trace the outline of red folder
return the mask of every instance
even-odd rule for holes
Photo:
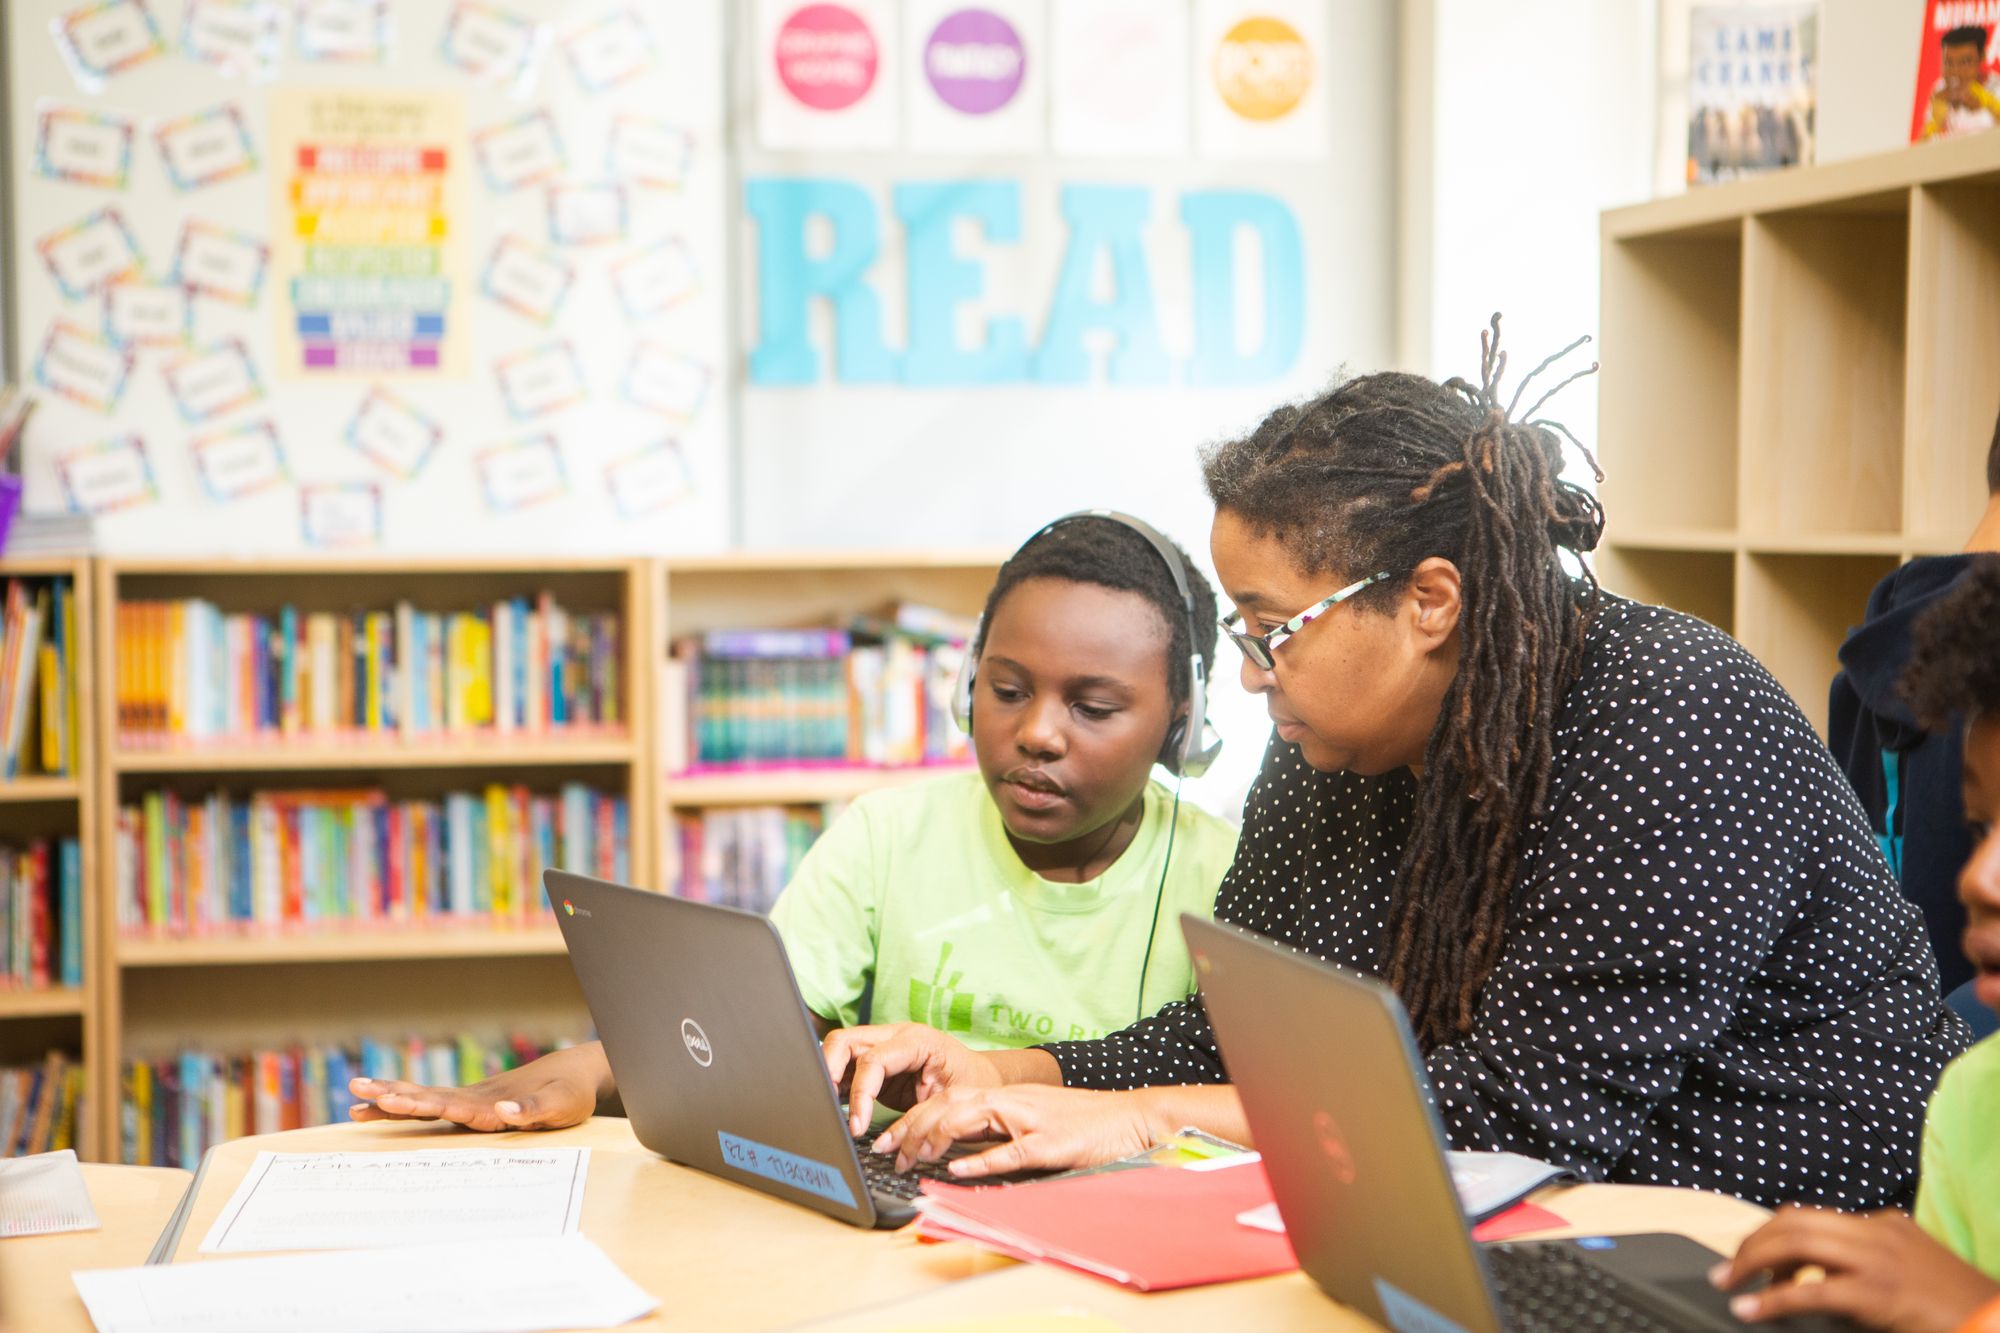
[[[1253,1157],[1194,1168],[1155,1167],[1065,1178],[997,1190],[927,1182],[920,1229],[927,1236],[971,1241],[1024,1259],[1057,1263],[1145,1291],[1163,1290],[1259,1277],[1294,1270],[1298,1264],[1286,1236],[1239,1225],[1236,1215],[1272,1200],[1263,1165]]]

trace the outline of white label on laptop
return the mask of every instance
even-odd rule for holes
[[[1462,1325],[1445,1317],[1379,1276],[1373,1279],[1373,1284],[1384,1313],[1385,1321],[1398,1333],[1469,1333]]]
[[[806,1158],[722,1131],[717,1132],[724,1163],[731,1167],[814,1195],[844,1206],[853,1207],[856,1201],[846,1179],[837,1167]]]

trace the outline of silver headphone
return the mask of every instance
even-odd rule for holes
[[[1015,556],[1060,524],[1082,518],[1101,518],[1120,523],[1145,538],[1162,559],[1180,596],[1189,629],[1189,711],[1173,723],[1163,744],[1158,761],[1178,776],[1198,777],[1212,765],[1223,744],[1206,716],[1206,673],[1198,647],[1200,637],[1194,601],[1181,555],[1167,539],[1143,520],[1115,510],[1093,509],[1063,515],[1038,530],[1017,549]],[[970,732],[976,665],[972,647],[969,643],[951,694],[951,715],[962,731]]]

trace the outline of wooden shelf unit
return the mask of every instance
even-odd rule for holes
[[[1821,731],[1839,643],[1862,615],[1870,586],[1906,558],[1959,550],[1985,503],[1984,462],[2000,406],[2000,135],[1989,134],[1762,177],[1603,214],[1600,445],[1608,526],[1598,570],[1608,589],[1685,610],[1730,631],[1767,665]]]
[[[86,1076],[75,1144],[80,1156],[91,1156],[103,1104],[103,1089],[95,1077],[95,1058],[102,1046],[103,1016],[100,984],[103,971],[98,910],[93,889],[97,881],[94,768],[98,752],[91,707],[95,663],[91,565],[87,558],[39,557],[0,559],[0,579],[68,577],[75,599],[74,687],[77,692],[77,749],[71,777],[26,776],[0,783],[0,846],[17,847],[37,837],[75,837],[79,844],[82,887],[83,986],[0,992],[0,1065],[39,1063],[50,1048],[60,1047],[81,1062]]]
[[[381,786],[397,796],[430,796],[500,781],[546,792],[573,778],[625,796],[630,812],[630,858],[636,873],[654,863],[651,745],[653,569],[646,559],[287,557],[267,561],[106,558],[94,562],[98,679],[116,681],[116,608],[122,600],[203,597],[228,612],[270,612],[287,603],[306,611],[382,610],[405,598],[423,611],[481,610],[500,598],[551,591],[567,611],[616,612],[622,623],[621,728],[612,734],[479,733],[442,736],[297,738],[205,745],[154,746],[120,742],[114,691],[97,694],[94,724],[104,739],[93,795],[100,809],[95,862],[108,870],[86,881],[98,924],[97,1039],[91,1041],[94,1084],[107,1107],[116,1105],[122,1060],[167,1054],[185,1044],[213,1049],[471,1030],[556,1037],[583,1034],[589,1022],[554,926],[442,927],[430,924],[177,939],[124,937],[118,928],[114,864],[117,809],[145,791],[166,786],[188,796],[316,786]],[[96,1122],[95,1155],[115,1161],[119,1148],[116,1118]]]
[[[749,552],[665,559],[657,562],[653,583],[653,678],[657,683],[658,757],[676,752],[685,729],[686,699],[677,697],[663,666],[675,639],[717,628],[817,627],[839,625],[857,613],[885,611],[896,602],[919,603],[969,617],[976,617],[1009,550],[969,549],[955,550],[870,550]],[[657,773],[655,791],[660,824],[653,884],[667,888],[679,879],[675,810],[735,805],[812,804],[849,800],[869,790],[953,771],[942,767],[908,768],[812,768],[693,774]]]

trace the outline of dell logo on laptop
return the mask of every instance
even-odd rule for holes
[[[711,1066],[713,1059],[713,1052],[709,1041],[701,1026],[692,1019],[683,1019],[680,1031],[684,1043],[693,1059],[701,1066],[706,1067]]]

